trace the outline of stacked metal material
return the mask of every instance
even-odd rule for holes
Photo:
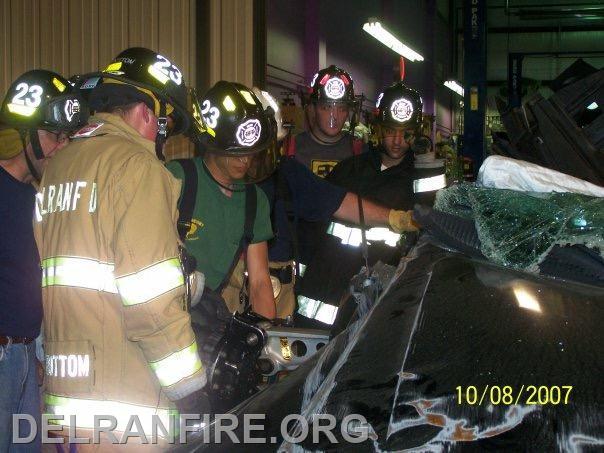
[[[548,100],[537,94],[519,108],[509,109],[502,101],[498,100],[498,106],[508,137],[494,136],[494,150],[498,154],[535,163],[585,180],[598,185],[604,185],[604,70],[599,70],[559,88]]]

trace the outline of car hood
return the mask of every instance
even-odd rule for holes
[[[604,336],[602,329],[604,290],[597,287],[543,277],[502,267],[484,260],[470,258],[423,241],[401,263],[379,298],[370,288],[357,297],[365,313],[321,350],[286,378],[240,404],[231,412],[241,418],[246,414],[263,414],[265,444],[235,444],[225,435],[220,444],[205,443],[201,436],[193,438],[183,449],[221,451],[319,450],[324,451],[443,451],[475,449],[527,450],[537,446],[542,451],[595,449],[604,444],[603,374]],[[347,444],[338,427],[334,431],[338,445],[321,436],[315,443],[311,436],[296,446],[283,440],[281,422],[290,414],[301,414],[309,420],[316,414],[332,414],[340,422],[349,414],[360,414],[368,421],[363,427],[370,435],[362,444]],[[539,388],[550,395],[553,387],[572,386],[566,402],[539,404]],[[514,399],[514,404],[505,404],[496,397],[506,386]],[[239,439],[244,439],[242,428],[236,431]],[[478,395],[472,402],[473,387]]]

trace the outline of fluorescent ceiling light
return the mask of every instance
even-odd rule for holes
[[[363,30],[368,33],[388,47],[407,59],[411,61],[422,61],[425,59],[421,55],[405,45],[387,30],[378,22],[374,19],[369,19],[369,21],[363,25]]]
[[[598,105],[595,101],[593,102],[589,105],[586,108],[590,110],[594,110],[598,108]]]
[[[448,80],[444,82],[444,85],[456,93],[463,97],[464,95],[464,90],[462,86],[457,82],[454,80]]]

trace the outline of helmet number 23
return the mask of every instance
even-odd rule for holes
[[[38,85],[31,85],[31,86],[26,83],[21,83],[16,86],[17,94],[13,98],[11,103],[21,105],[26,105],[30,107],[37,107],[41,104],[43,91],[42,87]]]
[[[217,107],[211,106],[210,101],[206,99],[207,100],[203,100],[201,113],[207,125],[212,128],[216,128],[218,121],[218,117],[220,116],[220,112]]]
[[[182,81],[182,75],[179,69],[174,65],[166,58],[161,55],[157,55],[158,60],[153,66],[160,72],[171,79],[175,84],[180,85]]]

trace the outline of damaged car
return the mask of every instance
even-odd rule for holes
[[[268,377],[289,369],[287,376],[258,390],[251,378],[249,396],[231,410],[231,433],[214,442],[222,426],[218,417],[192,434],[180,451],[482,451],[495,449],[510,451],[600,451],[604,446],[604,334],[601,327],[604,317],[604,200],[598,186],[546,192],[499,188],[484,173],[477,184],[461,184],[439,191],[434,209],[416,207],[415,217],[424,229],[418,242],[396,267],[378,264],[356,276],[351,283],[352,291],[330,333],[259,324],[237,338],[257,344],[256,355],[249,355],[247,377],[259,372]],[[261,428],[254,434],[256,442],[244,442],[247,427],[242,420],[259,415]],[[518,177],[518,171],[511,162],[490,162],[500,175],[505,167]],[[576,183],[548,170],[552,184]],[[215,362],[220,375],[225,367],[227,352]],[[245,356],[242,347],[236,349],[235,359]]]

